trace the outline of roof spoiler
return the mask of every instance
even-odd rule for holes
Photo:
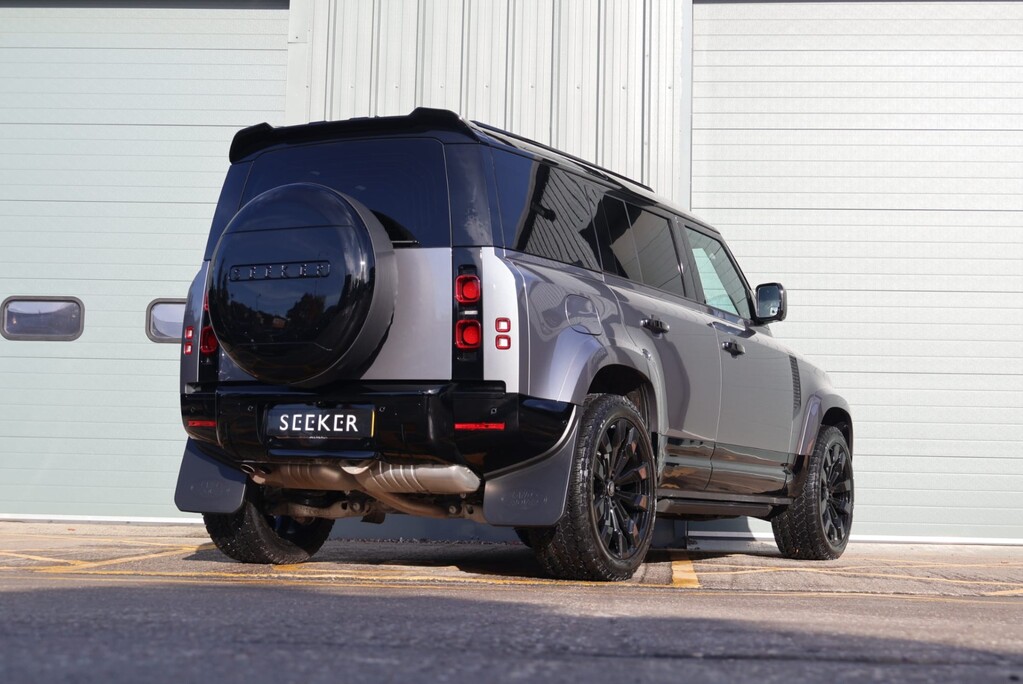
[[[229,159],[233,163],[263,149],[282,143],[300,143],[341,138],[364,133],[394,132],[408,131],[410,127],[423,130],[440,128],[464,134],[478,140],[477,131],[455,113],[448,110],[419,107],[406,116],[354,118],[342,121],[318,122],[294,126],[274,127],[264,122],[241,130],[235,135],[230,148]]]

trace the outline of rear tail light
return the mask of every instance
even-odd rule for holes
[[[472,350],[477,349],[481,346],[482,336],[481,326],[478,320],[470,319],[464,319],[457,321],[455,329],[455,344],[458,349],[463,350]]]
[[[455,423],[454,426],[455,430],[460,431],[498,431],[505,430],[506,423],[502,422],[467,422],[465,423]]]
[[[200,338],[199,351],[204,355],[211,355],[217,352],[219,345],[218,341],[211,326],[206,325],[202,330],[200,334]]]
[[[479,302],[481,295],[481,285],[479,277],[475,275],[460,275],[456,278],[455,287],[455,300],[461,304],[471,304]]]

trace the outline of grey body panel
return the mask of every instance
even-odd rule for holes
[[[784,490],[792,460],[790,447],[794,421],[798,421],[801,401],[795,395],[796,388],[789,351],[770,336],[764,328],[753,327],[738,319],[721,318],[715,324],[722,361],[722,384],[720,424],[717,447],[713,459],[713,474],[707,489],[714,491],[747,494],[777,493]],[[732,354],[724,348],[728,343],[739,346],[743,353]]]
[[[399,281],[393,319],[385,341],[373,362],[361,377],[365,380],[414,380],[418,381],[449,380],[451,376],[451,347],[452,313],[450,285],[452,266],[451,250],[443,248],[395,249]]]
[[[179,472],[175,494],[175,503],[180,511],[207,513],[232,513],[242,506],[248,477],[240,471],[229,467],[207,455],[195,440],[188,438]]]
[[[710,317],[690,306],[686,300],[615,276],[608,276],[619,302],[626,328],[648,362],[650,376],[659,407],[663,407],[664,420],[660,422],[658,432],[667,437],[667,457],[675,468],[672,486],[700,491],[706,486],[711,476],[710,453],[702,449],[674,449],[673,445],[682,441],[712,444],[717,440],[719,415],[721,378],[721,359]],[[670,329],[664,333],[656,333],[642,326],[642,321],[655,317],[665,322]]]

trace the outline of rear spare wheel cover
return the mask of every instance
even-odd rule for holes
[[[213,254],[208,298],[210,323],[225,352],[242,370],[265,382],[316,387],[358,372],[377,350],[393,318],[397,279],[394,251],[383,226],[364,205],[327,187],[308,183],[298,183],[270,189],[249,201],[228,224]]]

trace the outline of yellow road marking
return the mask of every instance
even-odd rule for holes
[[[44,562],[61,563],[66,563],[72,565],[79,565],[86,562],[80,560],[53,558],[6,551],[0,551],[0,556],[4,556]]]
[[[1006,590],[1002,591],[990,592],[983,594],[986,596],[1023,596],[1023,588],[1016,589]]]
[[[756,574],[787,572],[809,574],[833,575],[854,577],[913,580],[927,582],[955,584],[977,585],[1014,586],[1020,585],[1017,581],[977,580],[959,579],[876,572],[862,572],[843,569],[804,568],[796,567],[762,567],[727,571],[701,570],[702,576],[716,576]]]
[[[34,572],[78,572],[89,569],[106,566],[178,555],[203,549],[213,548],[212,543],[196,546],[180,546],[174,549],[155,553],[129,556],[90,562],[84,562],[70,568],[63,566],[50,566],[39,568],[30,568]]]
[[[690,588],[694,589],[700,587],[700,583],[694,568],[692,561],[687,558],[680,558],[682,559],[673,560],[671,565],[672,569],[672,586],[680,588]]]
[[[687,592],[687,601],[700,598],[737,597],[811,598],[888,600],[910,602],[1018,606],[1020,602],[1014,599],[1000,600],[996,597],[962,597],[895,594],[879,594],[860,592],[815,592],[702,590],[698,592]],[[455,582],[432,582],[414,583],[380,582],[341,579],[323,580],[280,577],[239,575],[230,577],[230,584],[250,586],[267,586],[320,587],[330,589],[409,589],[433,591],[460,591],[464,588]],[[70,573],[49,575],[48,579],[68,581],[89,581],[122,584],[126,581],[149,584],[184,584],[198,586],[210,586],[208,578],[201,573],[165,576],[153,574],[111,571],[102,573]],[[537,580],[518,584],[545,584],[554,588],[578,589],[580,585],[607,588],[608,583],[590,583]],[[648,591],[665,591],[677,596],[674,588],[662,585],[620,584],[615,587],[627,586]],[[513,590],[518,587],[495,584],[495,591]],[[29,579],[27,576],[13,579]]]

